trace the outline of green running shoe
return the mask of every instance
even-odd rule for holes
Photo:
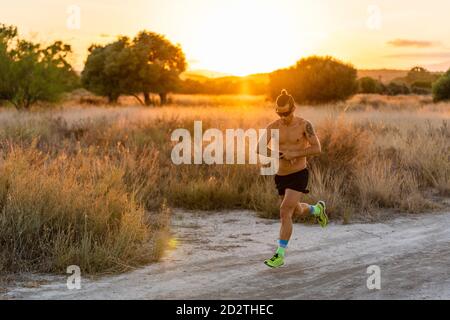
[[[280,255],[276,253],[272,258],[264,261],[264,263],[268,266],[272,268],[276,268],[282,266],[284,263],[284,258]]]
[[[320,212],[316,217],[319,224],[322,228],[326,227],[327,226],[329,221],[328,217],[326,213],[326,206],[324,201],[321,200],[315,205],[320,208]]]

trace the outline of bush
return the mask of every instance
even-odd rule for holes
[[[387,85],[386,89],[386,93],[389,95],[399,95],[410,94],[411,92],[408,86],[405,84],[403,83],[391,82]]]
[[[288,69],[278,70],[270,74],[270,94],[274,99],[283,88],[287,89],[299,103],[313,103],[337,101],[346,99],[356,92],[357,88],[356,78],[357,72],[355,68],[349,64],[345,64],[331,57],[321,57],[314,56],[298,61],[296,65]]]
[[[379,81],[370,77],[364,77],[358,80],[358,89],[359,93],[364,93],[371,94],[382,93],[384,90],[384,85]]]
[[[356,127],[353,123],[345,121],[343,118],[332,119],[330,118],[323,122],[317,129],[318,135],[320,138],[322,148],[322,152],[318,155],[309,159],[309,163],[313,164],[323,171],[329,168],[349,176],[354,169],[356,164],[362,162],[367,155],[371,141],[370,137],[364,129]]]
[[[449,70],[434,83],[432,88],[433,98],[435,102],[447,100],[450,100],[450,70]]]
[[[41,101],[48,101],[52,102],[58,100],[64,92],[74,89],[78,84],[78,77],[67,60],[67,56],[71,53],[71,47],[59,41],[56,42],[47,47],[20,39],[18,36],[17,28],[0,24],[0,100],[5,100],[11,103],[18,109],[28,109],[35,103]]]
[[[154,260],[161,249],[156,246],[158,233],[152,232],[151,224],[143,207],[136,201],[133,192],[129,192],[124,180],[126,169],[107,160],[101,160],[88,153],[81,153],[74,157],[69,157],[63,153],[55,158],[43,154],[32,147],[26,149],[15,147],[7,154],[0,172],[0,270],[19,271],[64,272],[68,265],[77,265],[86,273],[121,271]]]

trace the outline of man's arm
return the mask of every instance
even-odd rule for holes
[[[316,155],[321,153],[321,145],[312,125],[309,121],[306,121],[305,130],[305,135],[310,145],[310,146],[306,148],[303,150],[291,152],[286,156],[289,158],[294,158],[312,156]]]
[[[256,154],[262,155],[268,157],[276,158],[277,156],[276,154],[272,155],[272,151],[269,146],[269,144],[271,140],[271,131],[274,127],[273,128],[273,123],[272,123],[268,125],[264,131],[263,135],[259,139],[256,152],[258,153]],[[265,141],[265,148],[266,150],[260,148],[260,147]],[[278,158],[283,158],[283,153],[279,152]]]

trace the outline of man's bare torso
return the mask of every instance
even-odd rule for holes
[[[306,137],[306,125],[307,121],[302,118],[294,116],[292,122],[288,125],[284,124],[282,120],[277,120],[271,125],[272,129],[279,129],[279,148],[280,152],[293,151],[298,151],[303,150],[308,147],[308,141]],[[290,161],[284,159],[280,159],[279,166],[278,175],[287,175],[305,169],[307,164],[306,157],[301,157]]]

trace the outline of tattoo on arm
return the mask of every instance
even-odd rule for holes
[[[308,121],[306,124],[306,133],[307,137],[311,137],[315,135],[315,134],[312,124]]]

